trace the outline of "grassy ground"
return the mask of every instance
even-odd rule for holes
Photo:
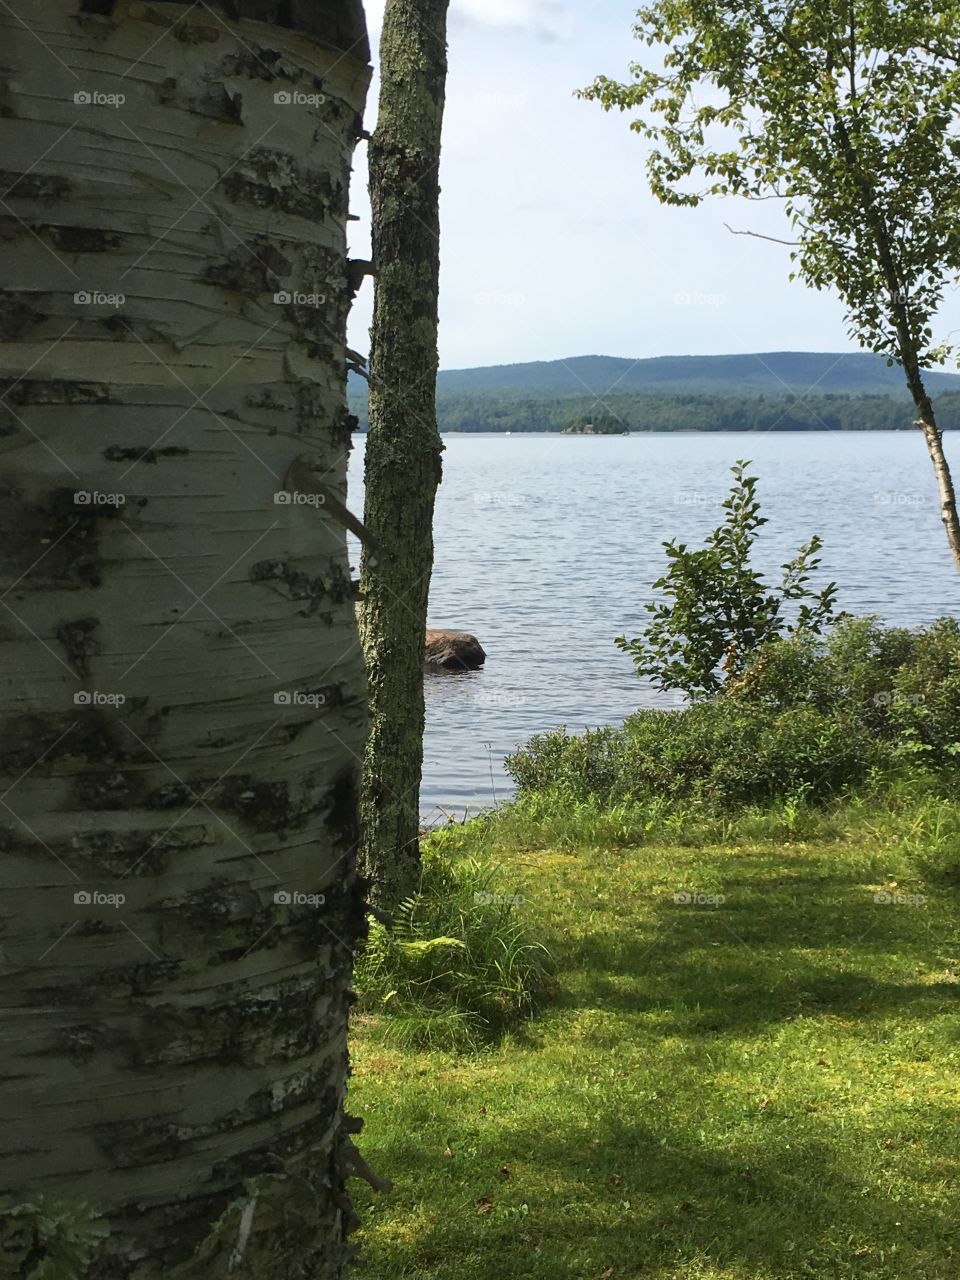
[[[727,831],[722,842],[622,845],[587,824],[532,836],[520,822],[456,836],[462,847],[504,862],[533,928],[555,955],[558,984],[552,1003],[518,1035],[470,1057],[396,1049],[385,1020],[362,1018],[355,1029],[351,1110],[367,1118],[361,1146],[372,1167],[396,1183],[387,1197],[352,1183],[364,1226],[359,1236],[370,1276],[439,1280],[791,1280],[795,1277],[936,1280],[960,1275],[957,1008],[960,936],[956,810],[940,805],[915,820],[861,812],[828,822],[788,814]]]

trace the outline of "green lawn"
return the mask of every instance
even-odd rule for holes
[[[843,838],[737,843],[710,847],[524,848],[514,837],[495,848],[535,933],[554,953],[558,986],[550,1003],[522,1034],[470,1057],[402,1050],[391,1044],[386,1020],[362,1017],[355,1022],[350,1110],[367,1120],[360,1144],[371,1166],[396,1184],[386,1197],[350,1184],[364,1225],[359,1236],[369,1276],[443,1280],[790,1280],[794,1277],[947,1280],[960,1276],[960,1151],[957,1002],[960,967],[960,892],[947,876],[922,876],[918,846],[861,823]],[[676,903],[675,893],[721,896],[718,902]]]

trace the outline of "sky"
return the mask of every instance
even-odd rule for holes
[[[712,354],[783,350],[840,351],[860,349],[847,335],[842,305],[835,297],[789,281],[788,248],[732,233],[726,227],[791,238],[779,203],[713,199],[695,210],[663,207],[645,185],[645,141],[629,129],[627,117],[573,97],[599,73],[625,80],[630,62],[652,56],[631,34],[636,5],[625,0],[450,0],[449,75],[441,173],[441,368],[459,368],[599,354],[638,358],[669,354]],[[363,221],[351,225],[351,256],[370,256],[365,146],[357,149],[353,210]],[[356,303],[351,326],[351,347],[367,352],[373,288],[368,280]],[[947,297],[938,337],[960,327],[960,292]],[[384,0],[367,0],[373,49],[377,47]],[[375,127],[377,84],[370,95],[367,128]]]

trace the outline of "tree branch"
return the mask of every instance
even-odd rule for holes
[[[792,242],[769,236],[759,233],[747,230],[739,230],[732,228],[729,224],[723,223],[727,230],[732,234],[752,237],[791,247],[800,247],[803,242]]]

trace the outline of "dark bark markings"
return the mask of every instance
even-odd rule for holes
[[[364,523],[383,554],[364,551],[361,566],[360,614],[370,693],[371,728],[366,751],[361,808],[364,826],[363,865],[375,904],[388,909],[416,889],[419,873],[418,824],[424,718],[423,670],[428,597],[433,560],[432,523],[436,490],[441,478],[442,442],[436,424],[437,337],[439,272],[439,166],[446,74],[446,24],[448,0],[389,0],[381,40],[381,91],[377,129],[370,144],[370,185],[373,214],[373,261],[376,283],[370,366],[370,409],[366,451],[366,502]]]

